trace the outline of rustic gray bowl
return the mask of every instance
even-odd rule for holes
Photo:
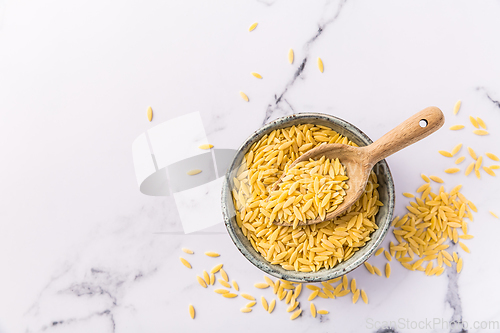
[[[251,244],[243,234],[236,221],[235,214],[235,209],[232,198],[231,189],[233,185],[232,180],[236,171],[244,156],[252,145],[262,137],[276,129],[288,127],[294,125],[309,123],[327,126],[361,146],[369,145],[373,141],[358,128],[343,120],[330,115],[318,113],[301,113],[280,118],[267,124],[252,134],[239,148],[225,177],[222,189],[222,209],[225,226],[232,240],[243,256],[258,268],[274,277],[290,281],[301,282],[317,282],[324,281],[338,277],[348,273],[365,262],[379,246],[389,229],[395,204],[395,195],[393,179],[385,159],[375,165],[374,171],[378,176],[380,201],[384,204],[376,216],[376,222],[379,228],[371,235],[371,240],[350,258],[330,269],[323,269],[316,272],[305,272],[287,271],[279,265],[273,265],[264,259],[260,253],[254,250]]]

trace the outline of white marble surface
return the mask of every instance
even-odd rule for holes
[[[450,150],[459,141],[481,153],[491,151],[500,156],[500,45],[498,41],[500,6],[499,1],[271,1],[28,1],[4,0],[0,2],[0,131],[2,162],[0,201],[0,332],[192,332],[278,330],[305,332],[376,332],[375,321],[404,321],[461,320],[469,323],[469,332],[499,332],[500,328],[473,329],[474,322],[500,321],[496,234],[500,232],[500,222],[487,213],[489,209],[499,213],[499,179],[483,174],[483,179],[443,173],[453,162],[437,154],[438,149]],[[227,300],[197,285],[194,275],[223,261],[231,279],[236,279],[243,290],[270,298],[271,291],[257,292],[252,285],[264,275],[240,255],[220,224],[201,232],[184,235],[173,197],[148,197],[138,191],[131,154],[132,140],[156,124],[195,111],[200,111],[209,141],[219,148],[236,148],[250,133],[267,121],[295,112],[312,111],[329,113],[353,123],[375,139],[411,114],[431,104],[442,108],[447,117],[444,130],[388,159],[398,190],[397,214],[403,213],[406,201],[399,193],[414,190],[421,184],[420,172],[441,176],[449,187],[463,182],[463,193],[476,203],[479,210],[469,230],[476,237],[468,243],[473,253],[464,255],[464,269],[458,277],[450,272],[430,278],[395,265],[390,279],[371,276],[362,268],[351,273],[370,296],[370,304],[350,305],[350,299],[318,300],[317,306],[331,310],[329,315],[314,319],[307,310],[301,318],[291,322],[281,301],[271,316],[259,306],[250,315],[238,312],[245,302],[241,297]],[[483,117],[492,133],[487,138],[472,135],[468,115]],[[180,247],[189,247],[197,252],[190,258],[194,270],[187,270],[179,263]],[[394,327],[386,332],[456,332],[426,325],[421,329]],[[195,304],[198,316],[193,322],[187,314],[187,303]],[[222,257],[216,260],[200,254],[207,250],[219,251]],[[445,129],[456,122],[468,126],[456,133]],[[149,124],[144,113],[150,104],[154,110],[154,121]],[[456,118],[451,111],[458,98],[464,102]],[[287,64],[287,49],[295,49],[295,64]],[[325,72],[321,74],[315,65],[317,56],[324,60]],[[251,102],[245,103],[239,96],[240,89],[248,94]],[[246,30],[256,20],[260,24],[252,34]],[[262,73],[264,80],[252,78],[251,71]],[[376,256],[371,262],[382,264],[384,259]]]

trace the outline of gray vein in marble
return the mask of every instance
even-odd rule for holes
[[[477,87],[476,90],[480,91],[484,91],[484,94],[485,92],[487,98],[497,107],[500,108],[500,101],[498,100],[493,99],[485,88],[481,86]]]
[[[159,265],[165,260],[164,255],[160,254],[155,257],[150,251],[155,248],[154,244],[164,244],[162,240],[154,236],[148,229],[146,225],[136,222],[144,218],[155,220],[155,212],[141,208],[140,212],[130,217],[123,219],[119,218],[113,226],[106,224],[96,233],[97,237],[93,237],[91,242],[76,251],[79,255],[68,258],[58,271],[50,278],[46,285],[37,296],[32,305],[24,315],[27,324],[25,332],[51,331],[60,330],[60,326],[69,327],[79,323],[91,321],[98,317],[104,318],[107,326],[106,332],[115,332],[115,318],[116,312],[124,309],[135,311],[134,306],[125,301],[126,290],[133,284],[140,283],[146,278],[157,274]],[[134,244],[140,243],[148,245],[137,252],[131,248],[124,255],[126,262],[115,261],[113,252],[102,253],[100,247],[104,242],[108,245],[110,238],[120,244],[124,241],[130,241]],[[82,314],[79,310],[60,311],[52,309],[51,304],[55,302],[76,302],[86,308]],[[153,258],[139,267],[128,268],[127,261],[141,258],[146,255]],[[82,265],[90,261],[97,262],[82,271]],[[115,248],[110,246],[110,251]],[[153,253],[161,253],[161,250]]]
[[[72,318],[64,320],[57,321],[53,321],[51,325],[49,326],[44,327],[41,331],[45,331],[48,329],[55,328],[53,327],[69,324],[86,321],[96,316],[108,316],[111,322],[112,331],[110,332],[115,332],[116,326],[116,324],[112,312],[108,309],[105,310],[100,312],[96,312],[82,318]]]
[[[39,312],[39,303],[38,301],[42,296],[49,288],[53,283],[55,281],[63,276],[69,272],[72,267],[72,265],[65,265],[60,273],[55,274],[48,282],[39,293],[37,296],[37,301],[30,307],[28,309],[23,315],[27,315],[31,313],[37,315]]]
[[[112,311],[117,305],[117,297],[107,288],[105,288],[99,284],[91,282],[83,282],[79,283],[72,283],[68,288],[56,291],[56,294],[71,294],[80,297],[89,296],[87,297],[104,296],[112,302],[109,307],[102,311],[95,311],[86,316],[75,318],[77,317],[73,317],[57,320],[53,320],[51,324],[42,326],[40,331],[46,331],[50,329],[64,325],[87,321],[97,316],[105,316],[109,318],[112,329],[111,332],[115,332],[115,319]],[[109,284],[110,287],[116,291],[126,282],[123,278],[117,280],[110,283],[110,281],[115,280],[112,274],[101,269],[95,268],[91,268],[90,271],[91,279],[96,282],[100,281]],[[40,294],[39,299],[43,296],[44,292],[50,288],[53,284],[57,284],[57,280],[65,276],[70,271],[72,267],[70,266],[57,276],[51,280]],[[134,276],[134,281],[135,281],[142,277],[144,273],[140,272]],[[37,300],[33,306],[28,310],[28,314],[33,309],[38,307],[39,301]]]
[[[296,81],[302,74],[307,63],[309,55],[309,51],[312,46],[317,39],[322,35],[326,28],[336,21],[340,14],[347,0],[341,0],[338,4],[337,8],[333,16],[322,23],[318,24],[318,29],[314,36],[308,40],[305,44],[303,48],[305,51],[305,56],[298,67],[293,76],[286,84],[281,93],[275,95],[275,99],[274,103],[269,104],[266,110],[265,116],[262,124],[265,125],[274,114],[274,112],[278,110],[283,111],[283,115],[291,114],[295,112],[291,105],[284,97],[288,90],[293,86]],[[290,109],[289,111],[285,111],[281,106],[281,101],[285,101]]]
[[[467,330],[461,329],[462,325],[463,319],[461,299],[459,294],[458,281],[458,274],[456,270],[456,266],[448,267],[446,269],[448,279],[448,283],[447,292],[445,297],[445,301],[450,307],[454,311],[450,319],[450,333],[467,332]]]
[[[399,332],[395,329],[391,327],[387,328],[381,328],[374,333],[397,333]]]

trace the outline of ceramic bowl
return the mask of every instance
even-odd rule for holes
[[[329,269],[321,269],[316,272],[305,272],[287,271],[279,265],[274,265],[269,262],[258,252],[254,250],[251,244],[243,234],[236,221],[235,212],[231,191],[234,174],[250,147],[262,137],[277,129],[308,123],[326,126],[341,134],[360,146],[365,146],[372,143],[371,139],[359,129],[351,124],[339,118],[330,115],[318,113],[300,113],[280,118],[265,125],[253,133],[239,148],[224,178],[221,203],[224,222],[229,235],[242,255],[258,268],[268,274],[281,279],[297,282],[317,282],[324,281],[345,275],[365,262],[377,249],[386,235],[392,220],[395,201],[395,195],[393,179],[386,161],[382,160],[375,165],[373,170],[377,174],[379,185],[379,199],[383,204],[376,216],[377,230],[371,234],[371,240],[351,257],[347,260]]]

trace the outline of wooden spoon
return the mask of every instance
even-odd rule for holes
[[[331,159],[339,158],[340,162],[345,166],[346,172],[349,179],[346,183],[350,186],[344,197],[344,201],[333,211],[327,214],[323,221],[319,216],[313,220],[300,221],[298,225],[306,225],[318,223],[326,220],[330,220],[343,213],[361,197],[364,192],[371,171],[374,165],[381,160],[418,141],[428,136],[440,128],[444,123],[444,116],[440,109],[436,107],[428,107],[409,118],[373,143],[367,146],[361,147],[357,147],[341,144],[324,144],[312,149],[298,158],[291,164],[289,168],[293,167],[297,163],[311,159],[316,160],[324,156]],[[284,226],[291,226],[291,223],[275,220],[273,224]],[[283,174],[273,187],[272,191],[276,190],[278,186],[285,174]]]

